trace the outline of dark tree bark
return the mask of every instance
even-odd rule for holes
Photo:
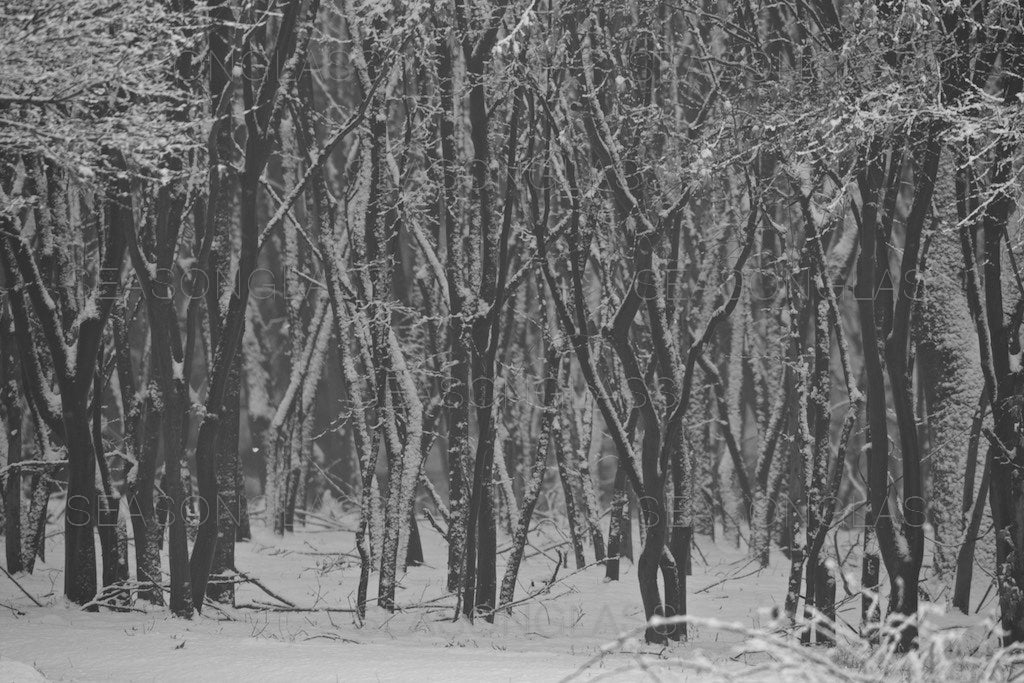
[[[620,558],[625,556],[632,560],[632,539],[631,530],[632,522],[625,470],[619,467],[616,471],[613,487],[613,494],[609,525],[606,566],[606,578],[615,581],[619,580],[620,566]]]
[[[22,556],[23,513],[22,492],[22,473],[17,464],[22,460],[22,427],[23,417],[21,405],[21,396],[18,385],[17,340],[13,319],[7,314],[6,305],[0,305],[0,423],[3,427],[4,434],[0,438],[6,439],[7,470],[4,488],[4,528],[7,570],[11,573],[18,573],[25,569]]]

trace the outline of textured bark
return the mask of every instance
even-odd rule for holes
[[[36,557],[45,561],[45,542],[49,500],[51,493],[50,478],[44,474],[36,474],[31,479],[31,488],[32,494],[29,503],[22,536],[22,563],[25,571],[31,574],[34,570]]]
[[[797,445],[792,454],[795,458],[794,469],[806,474],[813,457],[813,437],[810,430],[809,422],[810,412],[808,402],[808,371],[806,359],[802,359],[798,368],[798,392],[797,419],[798,428]],[[801,536],[806,537],[801,515],[793,515],[792,520],[792,544],[790,548],[790,570],[785,603],[785,613],[791,622],[795,622],[801,595],[801,582],[807,558],[807,546],[801,542]]]
[[[360,519],[356,535],[356,544],[361,564],[357,593],[357,613],[361,618],[365,616],[369,576],[374,563],[374,541],[380,534],[375,533],[374,512],[376,508],[375,473],[378,456],[378,443],[368,428],[368,416],[363,401],[363,383],[357,373],[355,362],[346,329],[347,321],[338,315],[344,310],[339,304],[334,311],[336,323],[335,328],[343,378],[349,390],[354,420],[352,434],[360,464]]]
[[[445,273],[448,285],[448,307],[450,318],[448,329],[449,367],[445,390],[444,403],[446,411],[449,503],[447,591],[454,592],[461,591],[464,576],[468,496],[466,471],[470,453],[469,430],[469,351],[466,327],[463,322],[464,277],[463,228],[455,211],[458,194],[457,143],[455,128],[454,60],[447,33],[439,30],[435,38],[435,48],[437,59],[439,99],[438,126],[441,150],[442,186],[442,222],[445,238]]]
[[[389,349],[389,370],[394,375],[397,388],[395,401],[400,403],[405,419],[404,438],[401,451],[394,460],[389,472],[388,501],[386,512],[385,535],[381,563],[380,587],[378,604],[386,609],[394,609],[394,599],[397,575],[400,562],[404,562],[401,537],[408,528],[407,521],[413,513],[413,499],[424,453],[422,438],[423,434],[423,408],[416,392],[416,386],[394,333],[390,332],[388,337]],[[393,411],[393,407],[386,404],[385,409]]]
[[[965,543],[968,517],[962,505],[973,420],[978,395],[982,392],[983,379],[977,370],[978,344],[959,273],[962,269],[962,255],[954,225],[957,217],[948,212],[936,217],[937,225],[929,250],[925,273],[925,289],[916,316],[919,338],[917,345],[917,361],[927,407],[929,445],[928,460],[931,486],[928,501],[929,518],[935,533],[932,567],[936,579],[947,586],[952,584],[956,570],[958,549]],[[950,207],[953,203],[952,173],[944,170],[937,205]]]
[[[603,536],[600,526],[601,513],[591,469],[592,455],[599,451],[600,440],[602,436],[595,418],[596,408],[591,401],[583,406],[584,419],[580,423],[580,431],[585,438],[578,451],[579,455],[578,469],[582,494],[581,498],[595,556],[595,561],[600,562],[604,561],[606,557],[606,550]]]

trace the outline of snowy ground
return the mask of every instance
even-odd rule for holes
[[[20,583],[45,606],[39,609],[10,581],[0,574],[0,681],[43,680],[242,680],[555,681],[579,671],[607,643],[644,622],[632,564],[624,561],[622,581],[605,583],[603,568],[563,569],[550,592],[517,607],[512,616],[499,615],[495,624],[452,622],[454,600],[444,593],[445,545],[439,535],[423,524],[427,566],[411,568],[401,584],[396,615],[373,608],[361,628],[350,610],[354,603],[358,572],[352,532],[309,528],[282,539],[257,528],[255,541],[238,545],[237,567],[295,605],[320,611],[287,612],[247,608],[208,610],[191,621],[170,618],[162,609],[127,613],[87,613],[67,604],[61,595],[62,539],[54,527],[47,548],[48,562],[40,564],[33,576],[18,577]],[[697,541],[706,562],[696,553],[689,585],[689,608],[693,615],[754,627],[766,625],[773,607],[782,608],[789,562],[778,554],[769,569],[758,571],[735,544],[703,538]],[[766,661],[757,654],[735,654],[743,636],[707,626],[691,626],[690,642],[663,650],[632,641],[582,671],[581,678],[700,680],[718,677],[693,668],[706,665],[737,673]],[[540,590],[555,566],[553,550],[527,559],[521,572],[517,600]],[[238,587],[238,605],[281,604],[250,583]],[[859,600],[849,599],[842,613],[855,624]],[[551,543],[537,536],[538,549]],[[375,574],[371,579],[370,595],[376,590]]]

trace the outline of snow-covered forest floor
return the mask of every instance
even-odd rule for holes
[[[559,680],[577,673],[582,679],[718,680],[734,676],[765,680],[819,679],[836,662],[834,679],[875,680],[882,674],[865,665],[858,641],[847,633],[836,650],[794,647],[789,654],[770,643],[758,642],[726,625],[772,632],[772,613],[782,609],[790,564],[780,552],[773,555],[770,567],[761,571],[733,541],[699,536],[688,589],[690,615],[707,622],[691,624],[689,641],[664,649],[626,638],[598,660],[602,648],[643,623],[634,567],[624,561],[622,581],[607,583],[600,565],[576,571],[571,560],[548,586],[557,562],[558,530],[549,523],[537,529],[521,572],[513,615],[498,614],[494,624],[452,622],[454,598],[445,592],[445,544],[439,533],[422,523],[426,566],[411,567],[400,583],[397,613],[371,608],[362,627],[355,622],[354,603],[359,571],[353,531],[355,519],[345,519],[334,529],[311,526],[281,538],[257,526],[254,541],[237,545],[237,569],[260,583],[238,583],[235,608],[207,609],[191,621],[172,618],[165,609],[138,603],[131,612],[86,612],[62,598],[62,527],[51,527],[44,561],[33,574],[16,580],[44,606],[38,607],[7,577],[0,578],[0,680],[70,680]],[[990,596],[978,615],[930,615],[922,638],[946,635],[947,669],[934,653],[915,654],[912,664],[924,662],[940,680],[978,680],[984,657],[994,649],[988,620],[996,606]],[[839,587],[840,620],[856,626],[861,602]],[[974,604],[981,600],[989,578],[976,578]],[[302,611],[282,611],[281,599]],[[800,667],[801,649],[812,659]],[[773,629],[785,642],[786,632]]]

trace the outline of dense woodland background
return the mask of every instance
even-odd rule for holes
[[[837,583],[863,595],[860,630],[888,621],[901,648],[913,648],[920,602],[973,610],[976,574],[993,577],[1006,643],[1024,641],[1024,508],[1021,348],[1024,284],[1019,266],[1024,7],[1008,1],[832,0],[425,2],[14,0],[0,4],[0,404],[6,569],[31,573],[49,518],[64,524],[64,594],[75,604],[118,610],[143,599],[187,618],[207,601],[233,601],[234,549],[259,524],[285,535],[302,526],[351,518],[362,566],[355,608],[391,610],[405,566],[423,561],[419,529],[431,524],[447,538],[447,587],[467,619],[488,619],[517,600],[517,573],[532,530],[549,523],[567,532],[557,562],[598,563],[616,581],[622,556],[635,560],[645,616],[685,614],[694,537],[747,547],[752,560],[791,564],[784,611],[791,620],[819,611],[827,622],[804,640],[830,643]],[[651,642],[686,638],[685,622],[646,630]]]

